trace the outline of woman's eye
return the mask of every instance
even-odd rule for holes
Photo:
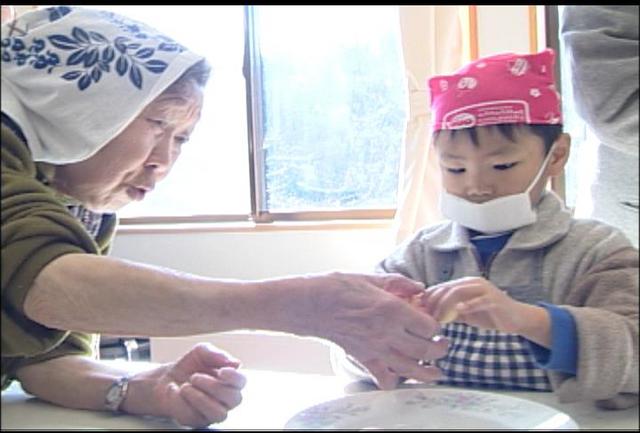
[[[465,169],[463,168],[447,168],[446,170],[450,173],[455,174],[459,174],[465,172]]]
[[[507,170],[513,167],[518,163],[516,162],[512,162],[514,163],[501,164],[493,165],[494,169],[499,170]]]
[[[164,120],[160,119],[147,118],[149,119],[146,120],[154,126],[160,127],[162,128],[166,126],[166,122]]]
[[[182,145],[188,141],[189,139],[189,137],[187,136],[176,136],[175,138],[176,142],[180,145]]]

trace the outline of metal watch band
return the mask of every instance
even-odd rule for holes
[[[130,377],[128,376],[121,377],[111,385],[107,391],[105,399],[105,407],[113,412],[118,413],[121,405],[125,398],[127,394],[129,385]]]

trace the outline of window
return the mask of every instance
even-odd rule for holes
[[[365,6],[142,6],[96,6],[142,21],[168,34],[184,45],[205,56],[213,66],[213,72],[206,90],[202,118],[169,177],[143,202],[130,204],[120,212],[121,217],[201,217],[212,220],[240,220],[271,221],[281,219],[313,219],[333,217],[390,217],[395,209],[399,163],[406,119],[406,95],[397,7]],[[145,218],[146,221],[166,221],[166,218]]]
[[[146,23],[167,34],[191,49],[207,57],[213,69],[211,78],[205,89],[205,100],[201,119],[167,180],[159,183],[154,191],[142,202],[134,202],[119,211],[120,217],[180,217],[196,215],[248,215],[250,211],[249,163],[247,147],[247,131],[245,93],[245,84],[242,72],[244,43],[243,14],[242,7],[236,6],[197,7],[191,6],[94,6],[95,8],[106,9]]]

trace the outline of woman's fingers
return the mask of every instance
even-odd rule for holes
[[[216,347],[212,344],[207,342],[197,343],[189,353],[193,353],[193,355],[201,365],[212,368],[231,367],[238,368],[241,364],[239,360],[235,358],[223,350]]]
[[[422,380],[429,381],[435,376],[418,368],[418,361],[428,354],[432,356],[444,356],[445,352],[440,345],[434,345],[433,339],[440,331],[440,326],[433,318],[421,310],[411,306],[403,297],[424,292],[423,284],[400,275],[394,274],[365,275],[332,273],[326,281],[322,289],[313,292],[315,299],[312,318],[318,321],[314,328],[324,330],[325,337],[342,347],[345,351],[360,360],[379,359],[381,363],[395,373]]]
[[[418,337],[428,341],[440,332],[440,326],[433,316],[424,312],[408,303],[406,303],[407,310],[412,312],[410,315],[408,311],[404,316],[403,324],[404,328],[409,335]]]
[[[213,423],[220,422],[227,418],[228,411],[239,405],[242,400],[241,390],[245,386],[246,378],[233,367],[224,367],[211,374],[198,372],[191,374],[187,381],[178,386],[174,381],[169,384],[169,411],[172,417],[180,424],[192,427],[203,427]]]
[[[168,409],[167,414],[177,422],[183,426],[196,427],[204,427],[214,422],[209,420],[199,412],[185,396],[185,392],[183,389],[188,386],[191,387],[188,383],[178,386],[174,381],[168,384]],[[191,391],[187,391],[189,394]]]
[[[399,274],[389,274],[385,276],[385,281],[382,289],[403,299],[408,299],[412,296],[421,293],[425,287],[421,282],[409,279]]]
[[[224,405],[228,409],[232,409],[240,404],[242,400],[241,390],[244,385],[244,378],[235,371],[239,376],[232,378],[233,382],[227,382],[226,380],[201,373],[196,373],[191,376],[190,382],[193,386],[207,395],[211,398],[216,400]]]
[[[432,316],[437,320],[437,316],[435,314],[437,305],[439,305],[442,297],[449,291],[456,286],[450,282],[449,282],[429,287],[420,297],[421,305],[426,311],[426,312]]]
[[[408,329],[406,331],[409,337],[405,339],[399,339],[389,342],[389,346],[393,348],[398,353],[410,359],[419,360],[430,359],[437,359],[446,355],[448,350],[447,341],[439,340],[435,341],[433,337],[426,339],[420,336],[415,336]]]
[[[187,382],[180,387],[180,396],[188,403],[189,407],[190,413],[185,411],[185,418],[186,424],[178,419],[181,424],[197,427],[202,427],[214,423],[222,422],[227,418],[228,410],[221,402],[201,390],[192,384]]]
[[[361,363],[371,375],[373,380],[380,389],[385,390],[395,389],[401,381],[401,377],[414,379],[420,382],[430,383],[441,379],[444,375],[439,368],[432,366],[427,366],[419,364],[416,360],[404,360],[400,355],[394,364],[400,366],[398,370],[392,369],[380,359],[373,359]]]
[[[408,303],[404,301],[389,307],[389,312],[382,311],[376,316],[381,322],[378,327],[379,331],[370,337],[376,340],[380,347],[372,354],[371,358],[377,358],[398,375],[414,378],[421,381],[432,381],[435,376],[430,372],[418,367],[418,361],[424,359],[436,359],[445,356],[447,352],[447,341],[434,342],[433,337],[439,334],[440,326],[433,317],[413,307]],[[385,317],[398,317],[394,323]],[[397,310],[405,311],[400,314]]]
[[[414,379],[421,382],[430,383],[442,379],[443,375],[442,371],[437,367],[429,365],[423,365],[419,363],[419,360],[413,359],[408,359],[398,354],[391,355],[391,357],[394,367],[389,369],[399,376]]]
[[[400,382],[400,378],[396,373],[391,370],[378,359],[374,359],[361,363],[361,366],[365,368],[371,374],[372,378],[378,387],[383,390],[388,390],[395,389]]]
[[[234,368],[224,367],[218,370],[218,376],[219,380],[223,381],[227,385],[237,389],[243,389],[246,384],[246,378],[241,372]]]
[[[176,382],[180,384],[189,380],[189,377],[195,372],[205,372],[215,377],[220,369],[225,368],[237,369],[240,365],[240,361],[234,358],[222,350],[209,343],[198,343],[188,352],[184,355],[170,368],[169,375]]]
[[[420,361],[426,358],[422,356],[416,358],[412,357],[408,357],[398,351],[394,347],[390,347],[387,356],[383,359],[379,358],[375,358],[379,365],[386,367],[392,372],[401,377],[410,378],[423,382],[432,382],[438,380],[442,377],[442,373],[439,368],[431,366],[423,366]],[[423,355],[429,355],[429,352]]]

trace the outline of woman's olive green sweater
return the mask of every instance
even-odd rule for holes
[[[95,344],[97,340],[94,335],[49,328],[31,320],[24,314],[23,305],[28,291],[39,272],[51,261],[65,254],[72,253],[107,254],[117,221],[114,215],[104,215],[100,231],[94,239],[68,210],[69,198],[56,192],[47,185],[47,167],[43,164],[33,162],[28,146],[8,128],[2,125],[1,136],[1,267],[2,313],[1,326],[2,344],[1,385],[4,390],[15,378],[16,371],[23,366],[70,354],[95,355]]]

